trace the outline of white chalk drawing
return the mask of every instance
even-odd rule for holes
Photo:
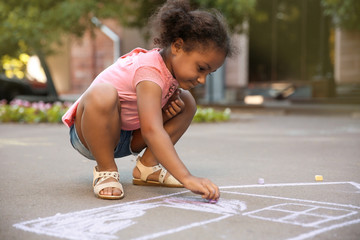
[[[244,215],[259,219],[266,220],[283,223],[298,225],[305,227],[320,227],[321,224],[351,216],[352,215],[357,214],[357,212],[349,210],[337,208],[321,207],[313,205],[297,204],[290,203],[286,203],[268,207],[250,212],[245,213]]]
[[[52,216],[14,224],[16,228],[31,232],[67,239],[87,239],[92,240],[101,239],[108,240],[125,238],[140,240],[155,239],[179,232],[201,227],[213,223],[222,222],[226,224],[226,219],[232,217],[252,218],[261,221],[284,224],[288,224],[300,227],[302,232],[300,235],[283,238],[285,239],[299,240],[307,239],[332,230],[360,223],[360,207],[353,204],[328,202],[269,195],[245,192],[245,189],[258,190],[267,188],[288,187],[346,185],[351,186],[354,194],[360,191],[360,184],[353,182],[323,182],[321,183],[300,183],[253,185],[227,186],[221,187],[222,197],[217,204],[211,204],[200,198],[191,194],[187,191],[182,191],[166,195],[98,208]],[[146,231],[140,231],[148,218],[156,218],[157,223]],[[251,206],[250,199],[266,199],[264,207]],[[181,219],[176,217],[178,212],[182,215]],[[243,198],[249,198],[247,204]],[[272,204],[276,201],[282,203]]]

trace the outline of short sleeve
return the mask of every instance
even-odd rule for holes
[[[155,68],[151,67],[140,67],[140,68],[136,70],[133,81],[134,87],[136,87],[138,83],[142,82],[143,81],[151,81],[155,83],[160,86],[161,89],[163,89],[164,85],[164,83],[161,77],[161,75],[159,71]]]

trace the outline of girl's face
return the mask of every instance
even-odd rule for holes
[[[209,47],[205,50],[194,50],[189,52],[183,51],[183,42],[180,38],[179,40],[172,44],[171,51],[172,54],[170,60],[167,65],[170,71],[178,82],[180,88],[187,90],[191,89],[200,84],[205,84],[207,75],[215,71],[224,63],[225,57],[225,53],[222,51],[216,48]]]

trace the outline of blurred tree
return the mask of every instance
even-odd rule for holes
[[[6,55],[16,56],[22,52],[31,53],[40,49],[47,54],[51,49],[52,43],[56,42],[60,43],[63,35],[68,33],[80,36],[84,33],[85,29],[92,28],[93,26],[90,21],[91,17],[104,10],[102,5],[104,1],[88,0],[84,1],[66,0],[36,0],[22,1],[9,0],[0,2],[0,55]]]
[[[146,28],[148,19],[151,15],[166,0],[83,0],[79,1],[73,0],[33,0],[23,1],[9,0],[0,2],[0,56],[6,55],[17,56],[21,53],[30,53],[40,50],[47,54],[51,52],[53,43],[61,43],[62,37],[69,34],[78,36],[82,36],[87,29],[93,30],[96,27],[91,23],[91,19],[94,15],[98,18],[116,18],[122,26],[144,29],[149,32]],[[231,1],[219,0],[189,0],[195,7],[214,8],[222,12],[227,19],[231,30],[240,31],[242,26],[242,21],[248,14],[252,12],[256,4],[256,0],[235,0]]]
[[[256,11],[255,10],[257,0],[234,0],[230,1],[224,0],[194,0],[190,1],[197,7],[206,8],[212,8],[216,9],[222,13],[225,17],[231,31],[239,33],[243,30],[243,24],[244,20],[248,18],[252,14]]]
[[[321,0],[322,5],[324,9],[324,14],[327,15],[332,16],[334,23],[338,26],[345,29],[352,30],[360,30],[360,0]]]

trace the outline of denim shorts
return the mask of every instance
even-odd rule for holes
[[[114,158],[119,158],[131,155],[132,154],[136,155],[131,150],[130,145],[132,137],[132,131],[121,130],[120,136],[120,140],[118,144],[114,150]],[[75,124],[73,124],[70,128],[70,141],[73,147],[81,154],[85,157],[92,160],[95,160],[95,158],[92,154],[82,143],[79,138],[75,128]]]

